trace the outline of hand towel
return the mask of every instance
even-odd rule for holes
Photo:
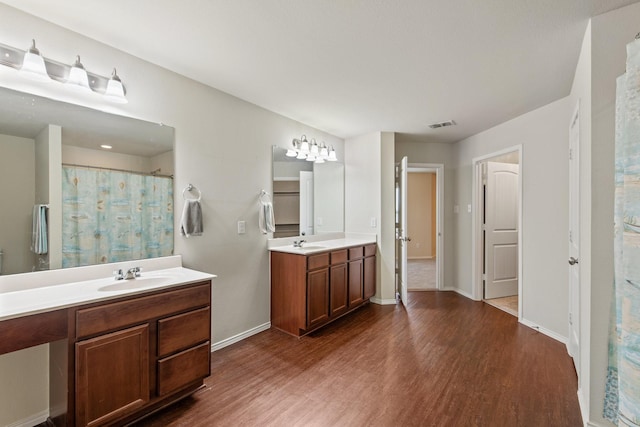
[[[47,206],[42,204],[38,204],[33,206],[32,229],[32,234],[31,251],[37,254],[46,254],[48,251],[47,224],[46,213],[47,215]]]
[[[271,202],[266,202],[260,201],[259,218],[259,227],[263,235],[268,233],[267,232],[275,232],[275,222],[274,217],[273,206]]]
[[[201,236],[203,232],[203,222],[201,206],[199,200],[185,200],[181,220],[181,226],[180,228],[181,234],[187,237],[194,236]]]

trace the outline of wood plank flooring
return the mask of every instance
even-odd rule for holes
[[[136,424],[140,426],[513,426],[582,426],[576,391],[577,383],[574,368],[563,344],[519,324],[513,316],[481,302],[475,302],[451,292],[411,292],[408,307],[368,305],[309,336],[297,339],[274,330],[266,331],[212,354],[212,376],[206,380],[206,389]]]

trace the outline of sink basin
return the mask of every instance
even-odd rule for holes
[[[134,279],[126,280],[120,280],[108,285],[103,286],[98,289],[100,291],[112,291],[129,290],[141,288],[156,285],[163,284],[167,284],[173,279],[169,276],[153,276],[151,277],[139,277]]]
[[[309,250],[322,249],[326,249],[326,246],[318,245],[304,245],[298,249],[305,250]]]

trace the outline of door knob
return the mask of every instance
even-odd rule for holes
[[[569,264],[572,265],[578,264],[578,259],[574,258],[575,257],[570,257],[568,261]]]

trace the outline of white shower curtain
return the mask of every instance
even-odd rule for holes
[[[626,73],[617,80],[615,153],[614,294],[611,312],[611,325],[609,345],[609,361],[604,408],[604,417],[619,426],[640,426],[640,40],[636,40],[627,46],[627,62]]]

